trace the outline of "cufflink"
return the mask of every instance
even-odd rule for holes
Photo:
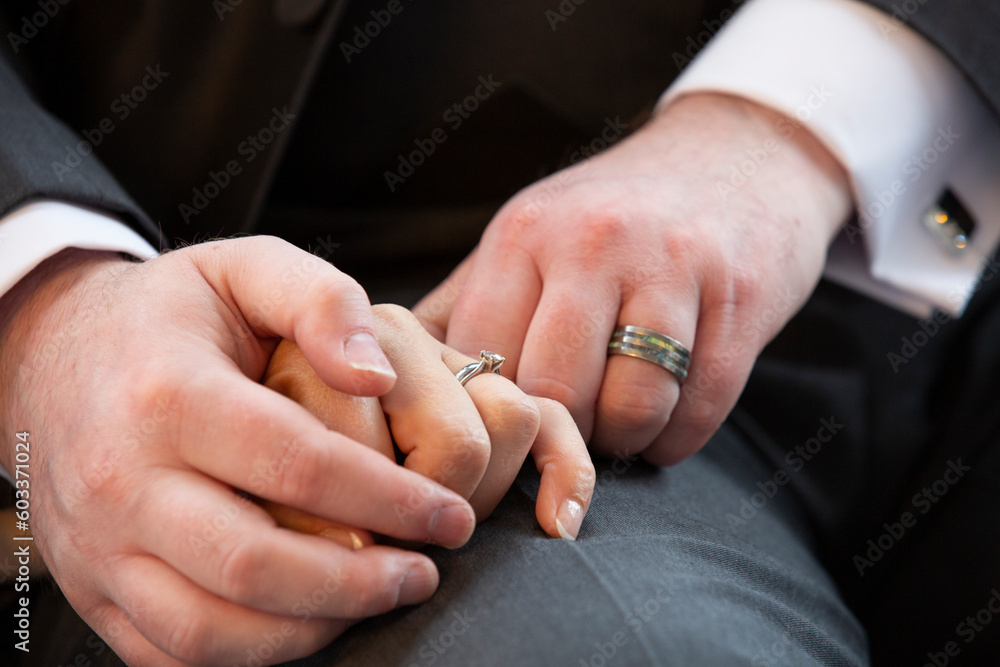
[[[954,254],[962,254],[971,243],[976,224],[966,208],[950,189],[946,189],[940,198],[928,209],[923,218],[923,225],[933,235],[943,248]]]

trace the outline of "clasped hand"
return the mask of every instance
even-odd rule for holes
[[[136,265],[111,254],[71,250],[47,261],[3,297],[0,313],[0,420],[7,432],[31,431],[33,443],[31,500],[33,536],[50,572],[75,610],[130,665],[233,664],[277,634],[284,643],[269,649],[271,663],[302,657],[324,647],[355,621],[430,598],[439,583],[435,564],[421,552],[381,545],[355,550],[320,537],[280,528],[269,513],[243,496],[246,491],[287,510],[403,541],[461,547],[508,487],[530,448],[543,475],[538,507],[540,523],[553,535],[567,499],[583,506],[563,523],[572,532],[588,502],[594,475],[581,438],[564,410],[551,401],[529,399],[501,376],[476,377],[463,389],[453,372],[470,360],[434,342],[402,309],[382,308],[376,318],[361,287],[333,267],[276,238],[258,237],[197,245]],[[259,383],[281,338],[296,340],[295,365],[273,370],[271,383],[315,410],[320,416]],[[392,460],[383,408],[406,459],[404,467]],[[356,398],[324,403],[333,390],[374,399]],[[377,332],[397,368],[398,378],[374,338]],[[365,437],[365,445],[326,424]],[[355,411],[333,408],[351,400]]]
[[[535,514],[542,528],[553,537],[576,538],[595,484],[594,469],[584,442],[566,408],[552,400],[527,396],[506,378],[490,373],[475,376],[464,387],[454,378],[457,371],[475,361],[433,339],[410,312],[396,305],[375,306],[377,339],[399,377],[394,387],[378,399],[353,396],[332,389],[319,378],[294,342],[284,340],[276,349],[265,377],[265,384],[302,405],[330,428],[394,460],[393,439],[405,458],[404,466],[468,498],[480,522],[489,516],[511,485],[529,451],[541,476]],[[316,534],[321,533],[350,547],[372,544],[372,535],[268,502],[267,509],[285,526]],[[423,501],[416,494],[395,511],[405,516]]]

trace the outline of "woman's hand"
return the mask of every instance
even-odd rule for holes
[[[330,388],[316,375],[295,346],[286,340],[274,354],[265,379],[266,385],[299,402],[333,430],[364,443],[392,459],[394,453],[386,417],[397,445],[406,457],[405,466],[467,497],[480,521],[487,517],[507,492],[529,451],[542,475],[536,511],[539,524],[552,536],[575,538],[590,501],[595,479],[593,466],[582,439],[566,409],[552,400],[528,397],[506,378],[492,374],[477,375],[463,387],[454,376],[461,368],[475,361],[434,340],[410,312],[397,306],[375,306],[377,338],[399,378],[392,390],[379,399],[348,396]],[[368,543],[369,534],[322,522],[305,528],[357,547]],[[413,498],[413,504],[397,509],[403,516],[419,507],[420,498]],[[285,522],[307,522],[299,513],[283,514]]]

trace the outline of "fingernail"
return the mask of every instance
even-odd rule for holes
[[[432,596],[438,585],[438,576],[434,567],[429,563],[421,563],[410,568],[406,573],[400,585],[397,602],[397,606],[411,605],[422,603]]]
[[[457,548],[462,546],[469,540],[475,527],[476,520],[475,515],[471,508],[466,505],[450,505],[437,510],[432,516],[429,527],[430,538],[434,543],[447,548]]]
[[[358,370],[376,373],[394,379],[396,375],[373,335],[362,332],[352,335],[346,340],[344,354],[350,366]]]
[[[557,514],[556,523],[557,530],[561,538],[570,541],[575,541],[581,527],[584,515],[582,505],[574,500],[565,500]]]

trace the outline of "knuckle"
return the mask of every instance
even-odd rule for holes
[[[551,398],[539,396],[532,396],[532,400],[538,408],[540,412],[547,415],[557,413],[565,413],[568,417],[568,412],[565,406],[561,403]]]
[[[684,261],[684,259],[691,256],[693,250],[697,249],[701,251],[705,250],[704,237],[692,226],[676,226],[671,229],[669,234],[664,237],[663,244],[664,255],[674,263]]]
[[[393,304],[381,304],[373,307],[373,311],[375,315],[379,327],[386,327],[393,330],[409,331],[422,328],[418,319],[411,311],[404,307]]]
[[[200,272],[206,269],[221,269],[236,275],[250,270],[256,260],[267,255],[275,245],[288,243],[272,237],[255,236],[251,237],[212,240],[182,248],[179,255]]]
[[[211,647],[213,643],[214,630],[209,619],[196,610],[191,610],[191,613],[179,615],[173,619],[173,624],[166,638],[166,650],[168,654],[184,663],[191,664],[209,664],[212,658],[211,653]]]
[[[643,429],[660,423],[665,424],[668,418],[671,399],[673,393],[667,385],[661,383],[650,386],[627,389],[613,389],[602,392],[600,407],[601,415],[613,429],[624,430]]]
[[[541,421],[557,428],[564,426],[562,425],[576,427],[570,412],[564,404],[556,400],[550,398],[537,396],[532,396],[532,401],[537,407],[539,411]]]
[[[762,300],[764,289],[764,280],[760,270],[750,266],[733,266],[723,284],[728,285],[728,293],[725,300],[739,310],[749,305],[758,303]]]
[[[606,260],[609,249],[621,245],[622,241],[632,236],[634,224],[630,216],[618,207],[607,205],[603,206],[599,205],[582,219],[580,231],[576,239],[576,244],[584,262]]]
[[[493,402],[480,414],[492,440],[497,434],[504,433],[522,440],[533,441],[541,423],[541,414],[538,406],[531,398],[525,395],[521,395]]]
[[[212,413],[206,409],[205,396],[224,396],[225,392],[221,390],[219,377],[210,372],[196,372],[183,375],[176,367],[168,367],[166,362],[153,361],[137,371],[142,379],[131,384],[135,387],[130,404],[133,425],[128,438],[129,445],[134,447],[136,442],[143,443],[156,440],[175,448],[183,444],[180,432],[182,426],[193,431],[198,429],[207,430],[211,427]]]
[[[131,413],[138,416],[151,413],[159,406],[178,403],[184,409],[184,398],[192,392],[192,384],[200,381],[200,375],[186,378],[181,377],[170,362],[155,360],[148,361],[134,371],[129,381],[133,389],[126,394]]]
[[[718,352],[698,360],[682,391],[682,397],[689,405],[702,407],[706,410],[715,410],[722,403],[728,401],[733,404],[743,389],[755,360],[754,355],[740,356],[723,352]]]
[[[260,234],[248,237],[220,240],[195,247],[203,247],[215,244],[219,250],[228,250],[233,261],[239,261],[250,255],[263,255],[282,247],[298,249],[292,244],[285,240],[273,235]]]
[[[764,300],[769,281],[767,273],[771,269],[760,262],[741,257],[734,257],[720,249],[702,249],[701,277],[704,305],[708,310],[719,311],[734,319],[742,313],[751,312],[753,308]]]
[[[309,506],[316,504],[320,497],[321,491],[329,480],[329,470],[323,450],[308,446],[302,439],[293,437],[287,441],[276,454],[270,466],[279,471],[278,478],[278,488],[283,501],[298,505]]]
[[[658,247],[649,251],[645,261],[635,263],[628,276],[627,283],[635,288],[646,285],[665,287],[686,297],[696,299],[703,288],[704,276],[710,276],[713,284],[716,280],[715,270],[725,270],[727,264],[721,257],[721,251],[712,244],[706,244],[703,235],[699,237],[695,230],[684,227],[670,229]]]
[[[491,232],[496,234],[500,243],[506,246],[516,245],[523,242],[523,235],[536,224],[540,216],[540,210],[533,198],[529,197],[525,193],[518,197],[498,213],[491,225]]]
[[[743,374],[742,369],[732,369],[723,373],[717,381],[717,392],[718,400],[735,402],[745,385],[749,372]],[[726,412],[720,407],[715,408],[722,413]],[[721,361],[719,366],[725,366]]]
[[[688,403],[686,414],[687,426],[699,435],[702,441],[707,440],[721,425],[727,412],[719,408],[712,400],[697,398]]]
[[[518,385],[526,394],[544,399],[549,399],[557,402],[567,409],[574,417],[586,407],[582,395],[573,387],[561,380],[549,377],[532,377],[518,380]]]
[[[73,494],[66,494],[65,498],[82,501],[87,501],[97,496],[115,502],[127,497],[127,478],[122,469],[126,456],[120,449],[110,446],[103,445],[92,448],[86,460],[81,463],[79,481],[75,486]]]
[[[248,603],[253,601],[256,589],[255,582],[265,564],[258,551],[252,544],[242,539],[237,539],[222,552],[219,567],[219,585],[223,597],[230,600],[243,603]]]
[[[371,561],[366,568],[367,576],[365,581],[342,600],[344,606],[343,613],[346,618],[363,618],[387,612],[395,608],[397,602],[399,589],[402,582],[402,575],[390,573],[386,565]]]
[[[632,226],[632,217],[617,203],[598,203],[591,209],[591,213],[584,218],[584,236],[599,239],[609,239],[629,232]]]
[[[324,271],[318,276],[307,282],[303,296],[303,302],[310,304],[319,312],[328,312],[334,309],[354,308],[361,309],[370,309],[370,304],[364,292],[358,283],[352,278],[334,269],[333,272]]]
[[[475,469],[485,469],[490,459],[491,449],[490,438],[485,429],[463,424],[450,424],[442,430],[442,440],[444,448],[451,453],[451,457],[463,465]]]

